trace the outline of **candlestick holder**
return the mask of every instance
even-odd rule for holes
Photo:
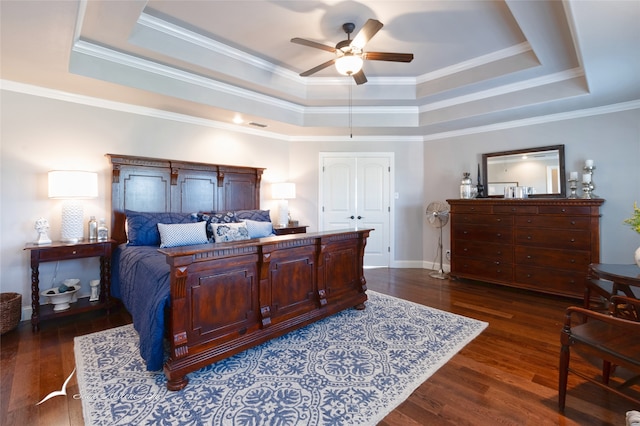
[[[583,194],[582,199],[589,199],[598,198],[594,191],[596,187],[593,177],[594,171],[597,168],[594,166],[584,166],[583,168],[584,172],[590,176],[589,181],[587,182],[583,182]]]
[[[569,184],[569,187],[571,191],[570,195],[567,197],[570,199],[577,199],[578,197],[576,192],[577,188],[577,179],[570,179],[568,180]]]

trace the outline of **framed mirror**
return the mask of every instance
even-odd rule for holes
[[[482,154],[485,180],[485,194],[490,197],[504,197],[504,187],[515,186],[529,187],[529,197],[564,198],[566,193],[565,159],[564,154],[564,145],[556,145]]]

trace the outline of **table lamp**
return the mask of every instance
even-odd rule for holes
[[[283,183],[272,183],[272,198],[279,200],[278,207],[278,221],[277,225],[280,227],[286,227],[289,221],[288,216],[288,199],[295,199],[296,195],[295,187],[295,183],[281,182]]]
[[[70,170],[58,170],[48,172],[49,198],[60,199],[64,200],[62,207],[61,236],[61,241],[67,243],[76,243],[83,239],[84,229],[83,204],[78,200],[98,197],[98,192],[97,173],[93,172]]]

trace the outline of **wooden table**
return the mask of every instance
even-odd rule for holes
[[[31,322],[33,331],[38,331],[40,320],[60,316],[64,316],[76,313],[106,308],[108,314],[111,303],[110,295],[111,273],[111,259],[113,240],[93,242],[82,241],[74,244],[57,242],[47,245],[27,244],[25,250],[30,250],[31,266],[32,311]],[[91,302],[87,299],[83,300],[79,299],[72,307],[64,311],[55,312],[52,305],[40,305],[39,270],[40,263],[45,262],[78,259],[92,257],[100,257],[100,277],[101,281],[99,301]]]
[[[621,292],[629,297],[636,298],[640,297],[640,288],[632,289],[632,287],[640,287],[640,267],[634,264],[606,264],[594,263],[589,265],[588,278],[587,282],[593,282],[599,280],[607,280],[613,282],[611,293],[612,296]],[[587,294],[585,296],[585,305],[588,305]]]

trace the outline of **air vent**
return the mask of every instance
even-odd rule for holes
[[[258,127],[263,128],[267,127],[267,125],[265,124],[254,122],[250,122],[247,124]]]

